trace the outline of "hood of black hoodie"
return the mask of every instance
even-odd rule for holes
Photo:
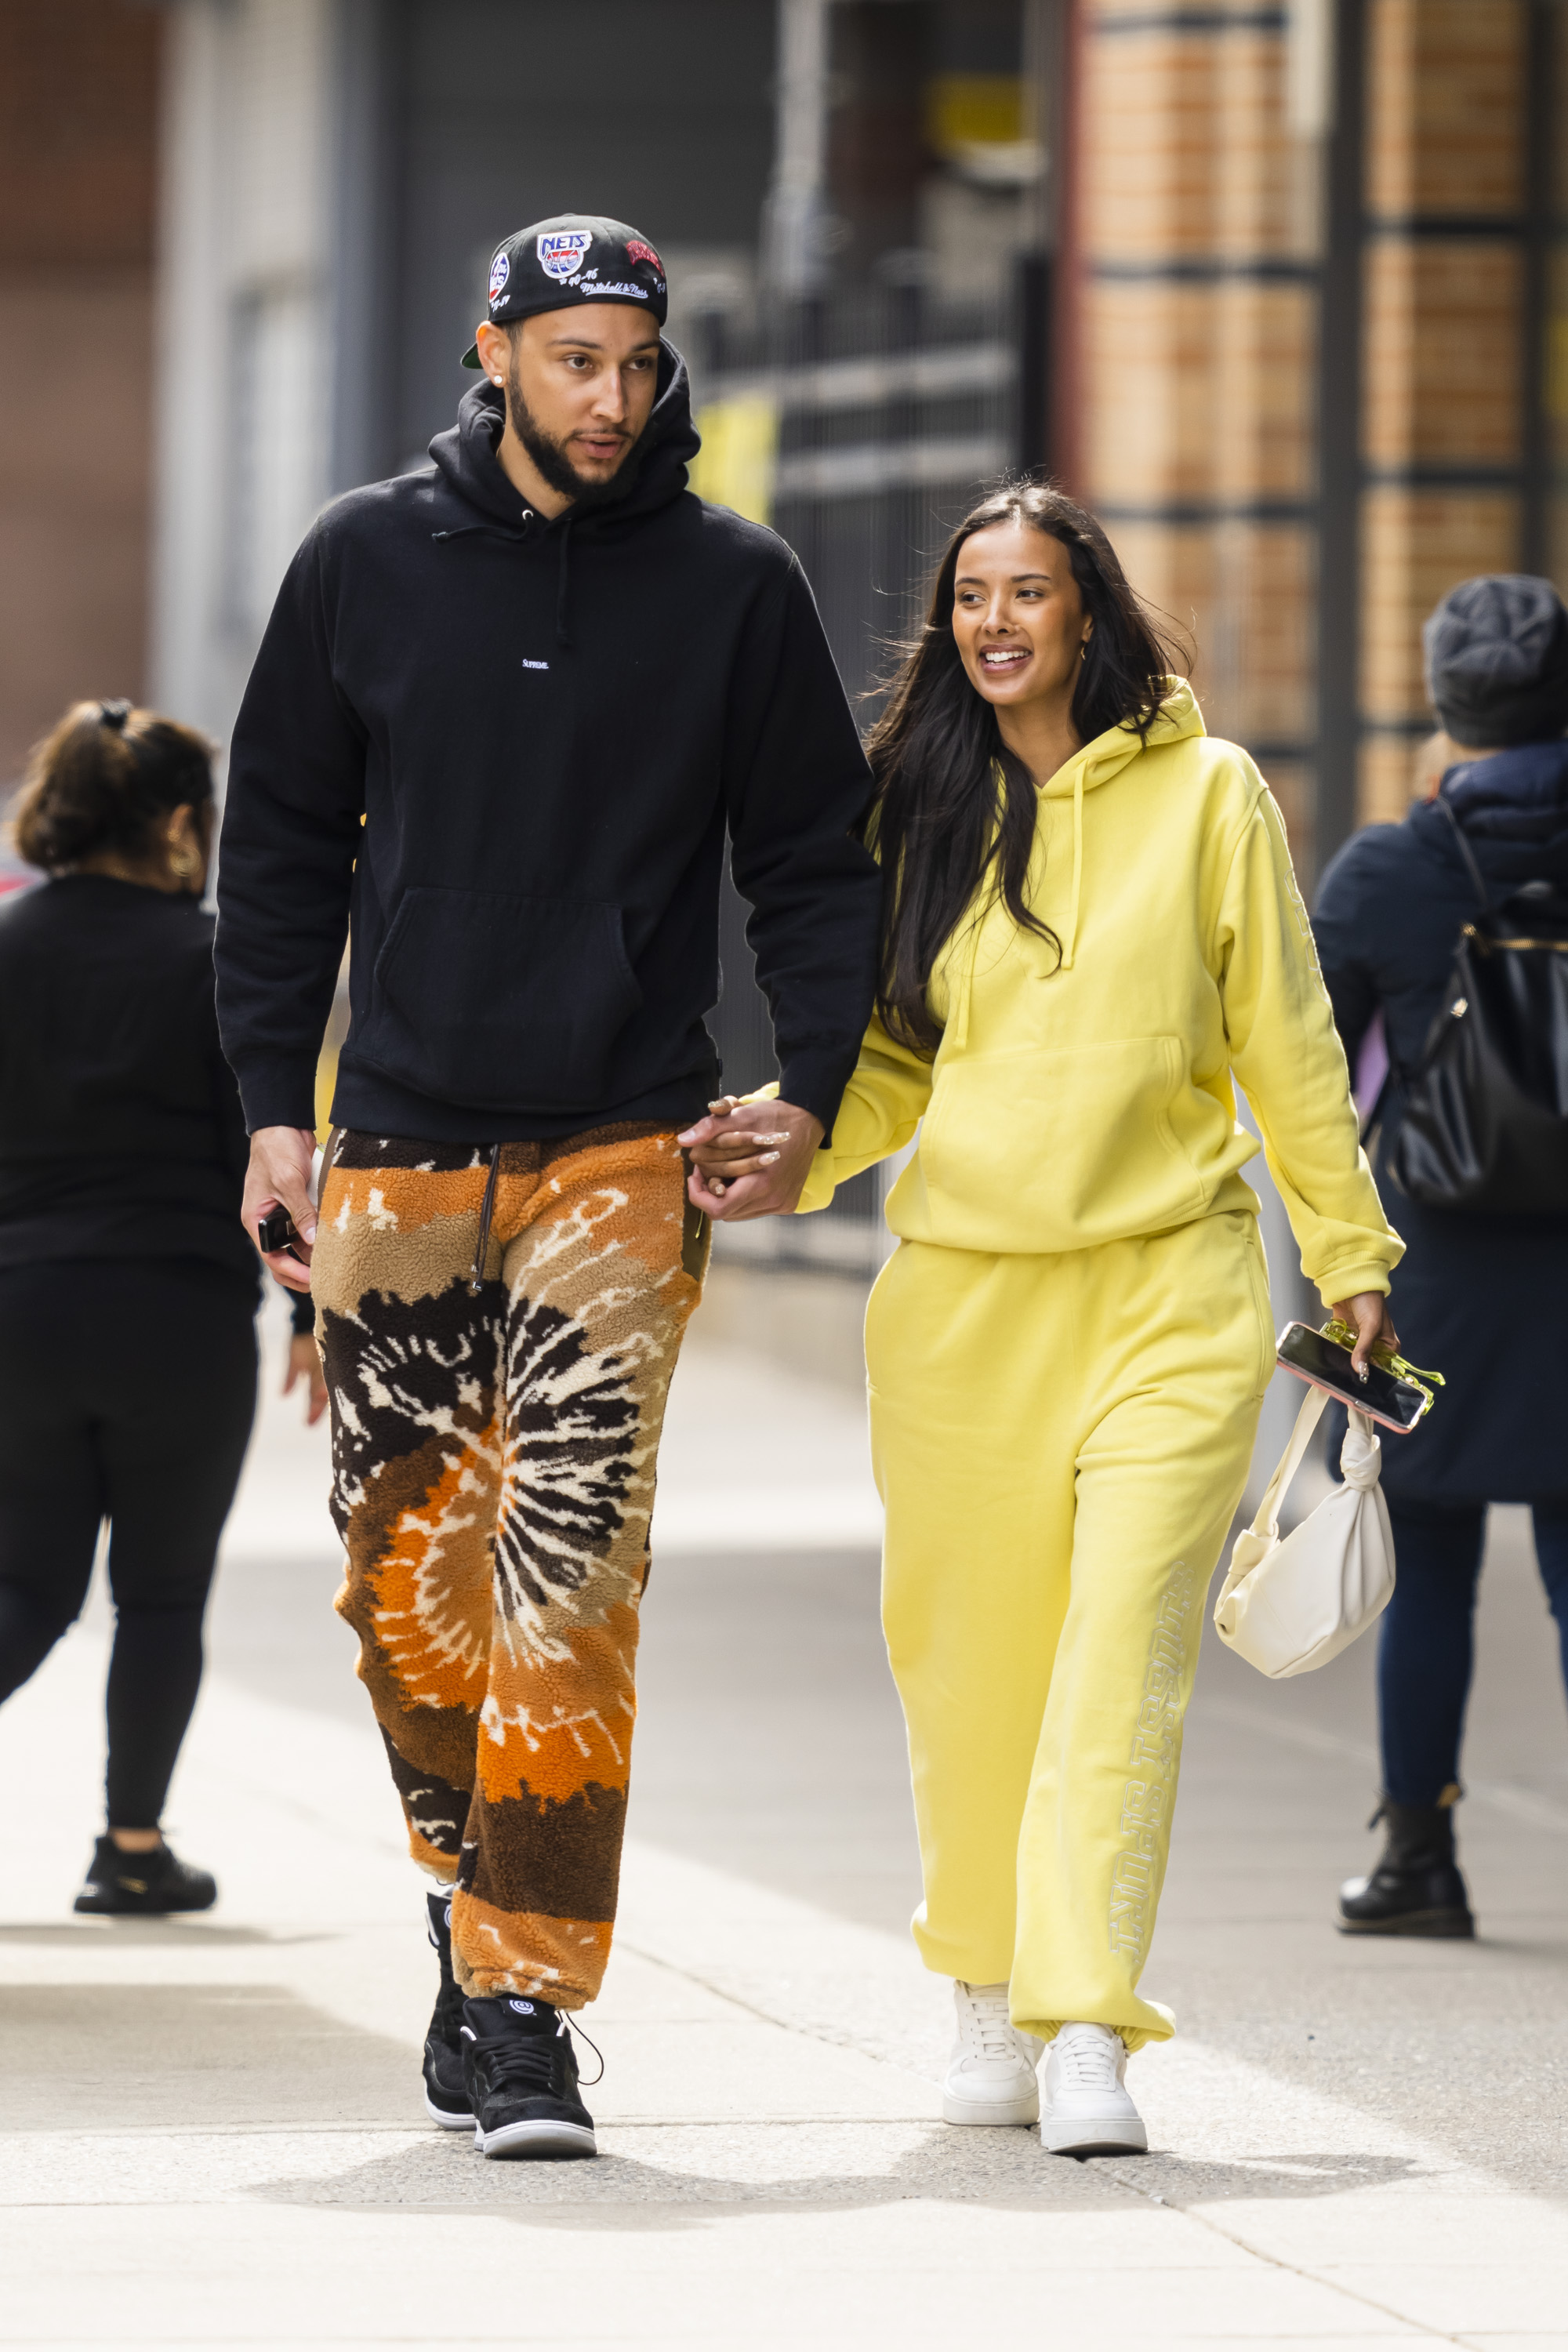
[[[568,507],[554,521],[577,532],[607,532],[667,506],[687,488],[687,468],[701,444],[691,417],[689,376],[684,358],[666,341],[661,344],[655,404],[646,429],[624,466],[625,489],[586,508]],[[485,379],[464,394],[455,425],[431,440],[428,453],[442,478],[474,513],[477,520],[521,531],[525,507],[496,456],[506,419],[502,389]]]

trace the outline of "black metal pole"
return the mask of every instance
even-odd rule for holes
[[[1552,434],[1547,398],[1547,341],[1552,202],[1552,153],[1556,96],[1557,0],[1530,0],[1523,98],[1525,198],[1521,299],[1521,372],[1520,565],[1523,572],[1545,575],[1551,567]]]
[[[1016,266],[1016,314],[1017,361],[1015,457],[1018,471],[1044,478],[1052,468],[1050,401],[1053,273],[1051,255],[1042,250],[1021,254]]]
[[[1319,460],[1318,711],[1312,866],[1317,875],[1356,826],[1360,725],[1362,438],[1366,0],[1336,0],[1332,121],[1328,141],[1325,242],[1321,287],[1318,383]]]

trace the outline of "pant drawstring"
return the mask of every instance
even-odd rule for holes
[[[491,1147],[488,1174],[481,1203],[476,1252],[468,1286],[469,1296],[477,1296],[481,1289],[492,1221],[501,1146],[499,1141]]]

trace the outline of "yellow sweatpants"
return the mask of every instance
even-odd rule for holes
[[[1010,1982],[1014,2023],[1047,2039],[1071,2020],[1109,2025],[1133,2049],[1174,2031],[1171,2011],[1138,1995],[1165,1867],[1181,1747],[1208,1583],[1243,1487],[1273,1350],[1266,1269],[1254,1217],[1228,1213],[1163,1234],[1051,1256],[984,1255],[904,1242],[874,1289],[867,1326],[874,1465],[887,1510],[883,1624],[907,1721],[925,1890],[913,1930],[928,1968],[973,1983]]]

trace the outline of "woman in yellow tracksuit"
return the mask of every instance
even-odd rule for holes
[[[889,889],[878,1009],[832,1132],[810,1162],[797,1206],[818,1209],[852,1173],[915,1144],[887,1205],[900,1244],[875,1287],[866,1327],[875,1467],[887,1508],[883,1622],[908,1725],[925,1889],[914,1932],[928,1967],[956,1979],[959,2028],[943,2106],[951,2122],[1032,2122],[1040,2044],[1052,2043],[1041,2137],[1062,2153],[1147,2145],[1123,2076],[1127,2053],[1173,2031],[1172,2012],[1138,1991],[1161,1889],[1205,1592],[1244,1484],[1274,1350],[1268,1280],[1231,1074],[1247,1091],[1310,1278],[1369,1345],[1393,1335],[1384,1302],[1399,1254],[1361,1152],[1347,1076],[1275,802],[1244,751],[1207,737],[1190,688],[1173,677],[1099,525],[1058,493],[1029,488],[991,499],[962,525],[939,572],[929,620],[868,746],[879,791],[872,821]],[[745,1215],[764,1142],[800,1149],[791,1114],[761,1139],[757,1111],[726,1102],[695,1133],[693,1193],[718,1216]]]

